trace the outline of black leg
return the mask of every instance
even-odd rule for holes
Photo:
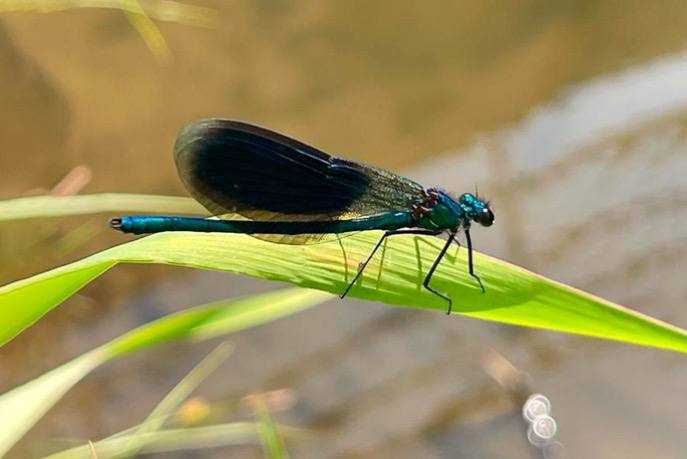
[[[469,272],[471,276],[477,280],[480,286],[483,294],[485,293],[485,289],[479,276],[475,274],[474,270],[473,261],[473,252],[471,239],[469,230],[465,228],[465,233],[468,249]]]
[[[434,235],[439,235],[443,231],[438,231],[423,229],[411,229],[407,230],[392,230],[385,232],[385,233],[376,245],[368,257],[360,266],[358,271],[352,281],[340,297],[342,299],[344,298],[362,274],[367,265],[376,252],[387,237],[400,234]]]
[[[433,288],[429,285],[431,278],[438,266],[441,261],[445,255],[449,247],[454,240],[456,235],[455,231],[451,231],[449,235],[448,239],[446,243],[435,260],[433,264],[427,274],[423,283],[424,287],[431,292],[447,301],[448,303],[447,315],[451,314],[452,306],[452,301],[450,297],[444,293],[437,290]]]

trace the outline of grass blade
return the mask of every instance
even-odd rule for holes
[[[261,441],[265,455],[271,459],[289,459],[289,456],[278,428],[273,420],[267,405],[263,399],[259,396],[254,396],[253,400],[255,415],[260,425],[260,433]]]
[[[0,457],[4,457],[7,452],[73,385],[104,361],[104,354],[97,350],[85,354],[35,379],[0,396],[0,412],[5,414],[0,419]],[[10,417],[7,413],[13,413]]]
[[[216,348],[172,389],[134,432],[129,441],[118,454],[129,456],[135,455],[145,443],[144,439],[146,435],[160,430],[166,420],[173,412],[198,386],[204,380],[224,362],[231,352],[231,348],[228,343],[223,343]]]
[[[142,435],[140,439],[142,443],[141,453],[147,454],[218,447],[222,446],[259,444],[260,439],[259,434],[260,424],[246,422],[233,423],[181,429],[166,429]],[[99,459],[103,459],[117,455],[130,439],[130,436],[118,434],[94,443]],[[84,459],[92,457],[88,444],[56,453],[46,457],[43,459]],[[283,432],[288,433],[296,430],[280,428]]]
[[[0,288],[0,321],[6,325],[0,331],[0,344],[8,341],[80,288],[117,263],[160,263],[234,272],[264,279],[281,281],[338,294],[342,292],[361,262],[382,234],[377,231],[369,231],[328,243],[309,245],[272,244],[246,235],[233,234],[163,233],[143,238],[109,249],[73,263]],[[485,255],[476,254],[475,265],[488,291],[483,295],[467,272],[465,251],[446,257],[433,277],[433,286],[455,298],[454,311],[475,317],[517,325],[555,330],[686,352],[687,348],[687,331]],[[436,256],[443,241],[436,238],[407,235],[392,238],[375,258],[360,281],[350,292],[350,296],[404,306],[445,311],[446,304],[421,286],[424,274]]]
[[[171,53],[161,32],[155,23],[148,15],[138,0],[120,0],[122,7],[130,23],[138,32],[141,36],[152,53],[159,59],[167,63],[171,58]]]
[[[118,338],[42,375],[35,379],[0,396],[0,413],[13,413],[13,416],[0,416],[0,458],[4,455],[68,390],[95,368],[113,359],[173,340],[187,339],[202,340],[226,334],[277,319],[323,302],[330,298],[328,294],[300,289],[287,289],[249,297],[218,302],[195,307],[163,318],[135,329]]]
[[[155,20],[171,22],[199,27],[212,28],[218,26],[217,11],[211,8],[169,0],[161,1],[145,1],[145,9],[148,15]],[[109,9],[121,10],[127,12],[137,12],[137,7],[132,8],[120,0],[18,0],[14,1],[5,0],[0,3],[0,13],[11,12],[30,12],[49,13],[80,8]]]
[[[209,213],[196,201],[187,197],[175,197],[171,196],[113,193],[65,196],[39,196],[18,198],[0,201],[0,222],[35,218],[60,217],[108,212],[127,212],[150,213],[205,214]]]

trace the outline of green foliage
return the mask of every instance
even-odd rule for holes
[[[198,365],[171,391],[165,397],[148,416],[144,422],[133,431],[129,441],[117,454],[129,457],[136,455],[146,443],[146,437],[151,434],[160,430],[168,419],[185,399],[213,372],[224,362],[231,352],[231,347],[226,343],[222,343]]]
[[[142,442],[141,453],[145,454],[197,449],[236,445],[254,445],[260,441],[260,423],[236,422],[232,423],[188,428],[161,429],[161,430],[141,435],[138,440]],[[111,436],[94,444],[94,449],[98,459],[113,457],[119,457],[125,446],[131,439],[131,432],[123,432]],[[48,456],[44,459],[90,459],[94,458],[88,445],[84,445]],[[294,430],[281,427],[280,432],[289,433]]]
[[[281,438],[280,431],[290,435],[294,433],[294,429],[279,427],[272,421],[266,405],[259,400],[256,409],[256,416],[260,422],[254,424],[248,423],[214,424],[201,427],[163,428],[173,416],[180,405],[230,354],[232,348],[226,343],[222,343],[187,375],[154,409],[142,424],[118,433],[97,442],[73,448],[50,455],[45,459],[72,459],[97,457],[101,459],[116,457],[135,457],[139,452],[148,453],[196,449],[241,444],[255,444],[261,441],[268,457],[276,459],[289,459]]]
[[[267,404],[259,396],[254,398],[254,406],[255,414],[260,426],[259,430],[264,453],[267,458],[274,459],[289,459],[289,456],[278,428],[274,422],[268,408]]]
[[[326,243],[307,245],[274,244],[245,235],[185,233],[164,233],[142,238],[105,250],[73,263],[0,287],[0,345],[4,344],[98,276],[119,263],[159,263],[233,272],[264,279],[280,281],[337,294],[342,292],[381,235],[379,231],[369,231]],[[474,317],[518,325],[555,330],[685,352],[687,348],[687,331],[485,255],[476,254],[475,265],[488,291],[483,294],[467,272],[466,251],[447,255],[432,280],[434,287],[449,294],[454,300],[454,311]],[[0,455],[4,454],[65,392],[96,367],[111,359],[174,339],[205,339],[273,320],[331,298],[326,293],[298,289],[193,308],[138,328],[47,373],[1,396],[0,412],[14,413],[14,417],[0,419]],[[444,311],[447,304],[421,286],[424,275],[442,246],[442,241],[436,238],[406,235],[389,239],[349,295],[401,306]],[[185,199],[157,197],[147,203],[145,196],[125,195],[123,201],[112,195],[61,198],[42,197],[0,202],[0,214],[5,219],[31,218],[165,205],[170,212],[181,206],[190,211],[197,205]],[[262,414],[257,428],[244,426],[237,438],[256,434],[273,457],[285,457],[286,453],[273,423]],[[169,445],[171,431],[139,431],[136,445],[142,452]],[[129,442],[120,443],[123,437],[109,439],[121,447]],[[55,199],[61,200],[62,206],[55,206]],[[190,435],[189,443],[198,438]]]
[[[130,23],[141,36],[150,50],[158,59],[169,60],[171,55],[166,42],[161,32],[153,20],[169,21],[201,27],[216,27],[216,13],[213,9],[177,2],[147,1],[135,0],[22,0],[0,2],[0,13],[16,11],[35,12],[53,12],[79,8],[117,9],[123,12],[127,17]]]
[[[281,281],[337,294],[343,291],[359,265],[381,236],[381,232],[369,231],[331,242],[312,245],[289,245],[269,243],[246,235],[185,233],[164,233],[142,238],[101,252],[81,260],[0,288],[0,320],[5,325],[0,331],[0,343],[5,343],[89,282],[118,263],[160,263],[234,272],[264,279]],[[476,253],[475,264],[487,291],[483,294],[468,273],[464,249],[457,256],[454,252],[444,260],[432,280],[433,286],[454,298],[454,310],[474,317],[518,325],[555,330],[687,352],[687,332],[678,328],[488,256]],[[440,249],[442,241],[433,237],[398,236],[391,239],[367,269],[361,280],[350,292],[350,296],[403,306],[444,311],[447,304],[422,287],[422,279]]]
[[[135,329],[116,339],[80,356],[45,374],[0,396],[0,413],[13,413],[13,416],[0,416],[0,458],[10,448],[73,386],[94,369],[112,359],[170,341],[184,339],[203,340],[223,335],[271,321],[320,303],[330,298],[328,294],[300,289],[288,289],[250,297],[219,302],[195,307],[163,318]],[[146,443],[161,440],[154,435],[146,435]]]
[[[5,221],[53,217],[59,217],[107,212],[127,212],[134,211],[138,213],[176,213],[183,214],[204,213],[205,209],[196,201],[190,198],[182,197],[117,193],[101,193],[97,194],[64,196],[49,196],[51,195],[18,198],[0,201],[0,222]]]

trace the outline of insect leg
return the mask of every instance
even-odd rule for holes
[[[438,266],[441,261],[445,255],[449,247],[454,240],[456,235],[455,231],[450,232],[450,233],[447,241],[432,265],[425,278],[423,283],[424,287],[431,292],[447,301],[448,303],[447,315],[451,313],[452,307],[452,301],[450,297],[444,293],[437,290],[433,288],[429,285],[431,278]]]
[[[468,249],[469,272],[471,276],[477,280],[480,286],[483,294],[485,293],[485,289],[481,280],[479,276],[475,274],[474,270],[473,261],[473,252],[471,239],[470,234],[468,229],[465,229],[465,233]]]
[[[353,279],[346,289],[339,298],[343,299],[347,294],[362,274],[364,270],[376,252],[380,247],[386,238],[390,236],[401,234],[433,235],[441,234],[442,231],[429,230],[425,229],[408,229],[404,230],[390,230],[385,232],[368,257],[360,266],[358,271]]]

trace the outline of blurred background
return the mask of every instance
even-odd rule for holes
[[[477,249],[683,327],[687,326],[687,260],[687,4],[683,1],[520,1],[348,2],[188,0],[184,3],[141,0],[151,22],[141,21],[114,8],[70,8],[78,2],[0,2],[0,199],[48,193],[132,192],[186,195],[176,175],[170,151],[179,128],[193,119],[214,116],[242,119],[281,131],[332,153],[371,163],[457,193],[478,189],[494,203],[497,224],[473,233]],[[209,400],[229,403],[256,391],[286,389],[290,400],[273,415],[279,422],[315,432],[305,440],[289,444],[293,458],[531,458],[544,454],[529,444],[521,414],[522,397],[535,390],[548,396],[558,425],[556,457],[631,458],[684,458],[687,447],[687,369],[682,355],[612,342],[494,324],[463,317],[389,307],[350,299],[336,302],[233,336],[236,352],[199,392]],[[112,270],[0,350],[0,393],[138,325],[196,304],[281,287],[276,284],[225,274],[169,267],[124,265]],[[98,439],[138,422],[211,347],[179,343],[128,358],[97,370],[64,398],[12,452],[17,457],[33,457],[54,449],[53,438]],[[131,239],[107,229],[107,214],[61,219],[4,223],[0,226],[0,283],[4,284]],[[262,458],[260,448],[236,447],[164,456]]]

